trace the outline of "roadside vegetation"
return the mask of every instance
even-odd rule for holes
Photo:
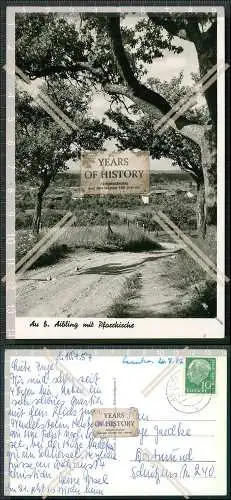
[[[119,318],[134,317],[134,312],[133,308],[130,303],[139,297],[139,292],[142,287],[141,274],[137,272],[132,275],[126,279],[122,290],[119,296],[115,300],[107,312],[107,317],[114,318]]]
[[[44,252],[32,266],[32,268],[54,264],[66,256],[80,249],[88,249],[92,251],[109,252],[124,251],[129,252],[137,252],[159,250],[163,247],[156,240],[154,236],[146,234],[140,229],[133,226],[129,229],[124,225],[119,225],[115,226],[115,233],[113,228],[113,233],[108,233],[108,229],[103,226],[94,226],[89,225],[88,227],[72,227],[65,230],[50,247],[49,249]],[[36,236],[30,232],[25,230],[17,232],[16,239],[16,263],[46,234],[45,230]]]
[[[170,310],[167,317],[190,318],[207,318],[216,317],[217,311],[217,301],[216,297],[217,291],[216,282],[191,258],[187,254],[183,249],[174,256],[174,259],[166,261],[166,275],[170,285],[175,287],[184,291],[183,299]],[[139,309],[136,308],[136,301],[139,297],[139,293],[142,287],[142,283],[140,275],[133,275],[127,279],[121,294],[117,297],[108,312],[108,317],[137,317],[137,310],[139,318]],[[205,245],[204,240],[194,238],[194,243],[210,257],[215,263],[214,240],[214,236],[210,229],[210,244]],[[151,313],[151,317],[166,317],[166,314],[159,313],[156,316]]]
[[[183,250],[176,254],[174,259],[167,263],[168,278],[170,282],[176,286],[176,287],[185,291],[184,299],[175,310],[170,312],[170,316],[185,317],[216,317],[217,310],[216,303],[216,298],[217,290],[216,281],[211,278],[201,266],[184,251]],[[200,248],[210,260],[216,264],[216,234],[213,227],[209,227],[206,240],[195,236],[192,240],[196,246]]]

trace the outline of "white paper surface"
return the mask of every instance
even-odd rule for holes
[[[5,453],[5,494],[28,496],[128,495],[221,495],[226,493],[226,351],[178,350],[177,355],[169,350],[160,355],[158,351],[106,350],[37,350],[10,350],[6,352]],[[93,438],[91,410],[95,408],[114,408],[137,407],[139,412],[139,437]],[[185,394],[185,363],[188,356],[207,358],[216,358],[216,381],[215,394]]]

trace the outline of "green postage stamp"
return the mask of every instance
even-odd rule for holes
[[[188,357],[186,358],[185,375],[185,392],[188,393],[215,394],[216,390],[216,358]]]

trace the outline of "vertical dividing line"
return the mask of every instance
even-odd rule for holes
[[[113,405],[116,411],[116,406],[117,402],[116,399],[117,393],[116,378],[113,378]],[[114,459],[116,459],[116,435],[114,438]]]

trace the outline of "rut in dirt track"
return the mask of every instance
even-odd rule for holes
[[[103,252],[96,253],[84,251],[81,255],[79,252],[54,265],[29,271],[17,281],[17,316],[52,317],[106,317],[109,308],[120,294],[126,279],[135,272],[141,273],[142,284],[140,311],[144,308],[146,317],[151,316],[153,307],[162,301],[165,308],[167,301],[176,299],[176,292],[163,277],[166,260],[171,258],[178,247],[172,245],[162,251],[134,253],[126,252],[116,252],[108,254]]]

